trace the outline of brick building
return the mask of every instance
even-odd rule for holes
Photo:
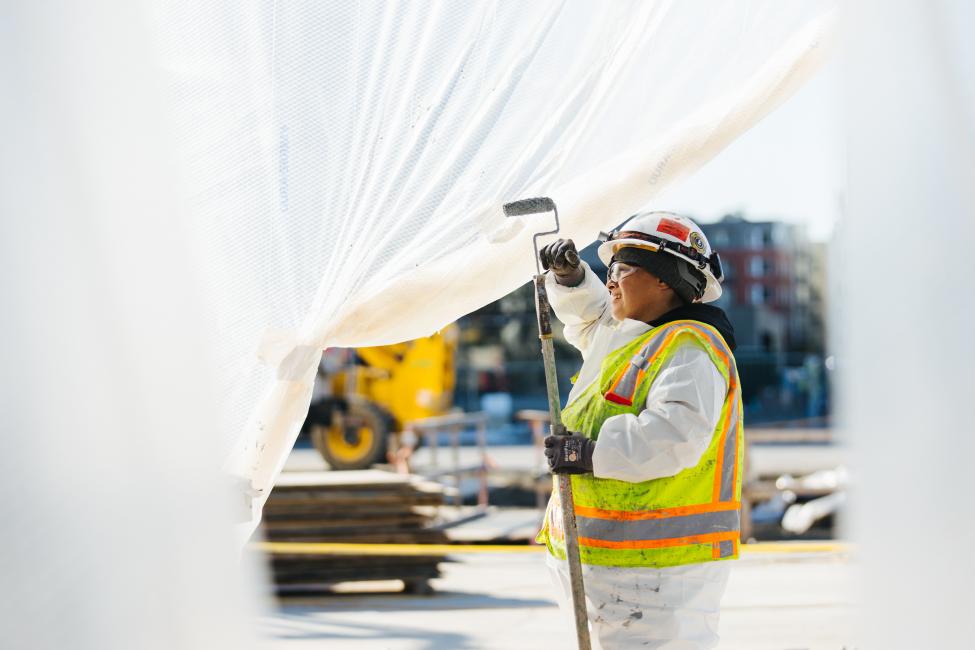
[[[720,253],[726,278],[723,284],[724,294],[717,304],[727,311],[736,327],[736,335],[742,349],[775,353],[794,352],[822,353],[824,340],[824,245],[809,242],[801,225],[772,221],[749,221],[739,214],[731,214],[715,223],[701,225],[712,247]]]

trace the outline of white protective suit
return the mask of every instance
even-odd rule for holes
[[[710,562],[659,569],[643,567],[631,568],[582,565],[594,647],[606,650],[624,648],[690,650],[716,647],[719,607],[730,569],[729,562]],[[707,449],[716,426],[727,389],[726,382],[703,348],[690,345],[680,348],[660,371],[647,396],[646,407],[637,417],[628,413],[608,418],[601,427],[593,456],[593,472],[596,477],[639,482],[673,475],[696,464]],[[545,283],[554,312],[565,325],[565,338],[582,352],[583,365],[568,400],[569,404],[599,377],[600,365],[606,355],[652,329],[645,323],[632,320],[616,321],[611,315],[609,292],[584,261],[586,276],[578,287],[559,286],[551,273]],[[571,595],[567,563],[548,555],[548,564],[561,594],[562,610],[572,616]]]

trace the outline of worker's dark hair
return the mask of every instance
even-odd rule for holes
[[[629,264],[641,267],[671,287],[681,300],[685,303],[691,303],[702,297],[706,286],[706,277],[690,263],[686,261],[668,253],[651,251],[646,249],[631,247],[623,247],[616,251],[613,259]]]

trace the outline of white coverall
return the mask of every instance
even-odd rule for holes
[[[582,566],[594,648],[609,650],[624,648],[690,650],[716,647],[720,603],[730,568],[729,562],[710,562],[666,568]],[[596,477],[638,482],[669,476],[697,464],[710,443],[728,387],[724,379],[702,347],[682,346],[660,370],[647,396],[645,409],[638,415],[624,414],[608,418],[601,427],[593,456],[593,472]],[[619,322],[611,316],[609,292],[584,261],[586,276],[578,287],[559,286],[551,273],[545,283],[554,312],[565,325],[565,338],[582,352],[583,365],[568,400],[569,404],[599,377],[600,364],[607,355],[651,329],[646,323],[628,319]],[[548,555],[548,566],[561,595],[562,610],[572,616],[571,595],[567,563]]]

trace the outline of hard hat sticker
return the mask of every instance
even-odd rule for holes
[[[677,238],[685,242],[691,230],[688,227],[676,221],[666,218],[661,218],[657,227],[657,231],[660,233],[668,234]]]
[[[701,235],[695,231],[690,234],[690,242],[693,247],[702,254],[706,253],[705,243]]]

